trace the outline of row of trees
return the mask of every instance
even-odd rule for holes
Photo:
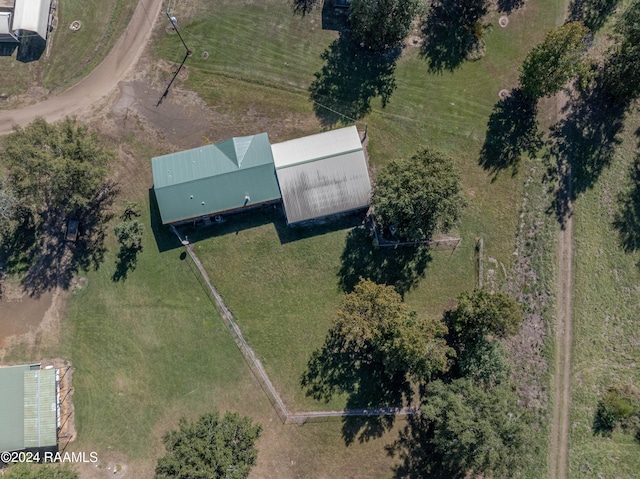
[[[362,279],[351,293],[345,294],[323,347],[312,355],[302,382],[308,394],[327,401],[336,393],[361,394],[365,379],[361,378],[357,384],[343,371],[357,369],[367,374],[366,381],[384,381],[377,390],[368,386],[378,401],[391,398],[397,401],[401,396],[387,393],[380,395],[377,391],[386,391],[391,387],[404,388],[405,400],[417,386],[421,394],[422,414],[411,422],[412,436],[402,436],[390,449],[401,457],[411,470],[411,477],[423,477],[437,473],[447,477],[461,477],[466,474],[496,477],[514,477],[534,455],[535,449],[530,443],[532,417],[520,406],[510,381],[510,364],[502,340],[518,331],[523,318],[522,307],[505,294],[476,291],[460,294],[457,308],[446,313],[441,319],[419,315],[408,307],[393,287]]]

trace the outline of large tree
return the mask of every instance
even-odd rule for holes
[[[567,82],[580,75],[587,75],[589,67],[585,54],[587,47],[587,35],[589,31],[581,22],[571,22],[555,28],[548,33],[543,41],[539,44],[527,55],[521,68],[520,81],[522,93],[531,98],[539,98],[556,94]]]
[[[329,401],[335,392],[349,394],[348,406],[353,407],[399,405],[410,388],[408,386],[411,379],[421,383],[445,371],[449,365],[449,359],[453,352],[444,339],[447,330],[441,320],[422,317],[412,312],[392,286],[380,285],[364,278],[355,287],[353,292],[344,296],[322,348],[312,354],[301,382],[308,394],[319,400]]]
[[[418,0],[351,0],[349,19],[355,40],[372,50],[382,50],[395,47],[401,44],[410,31],[412,22],[417,13],[419,4]]]
[[[108,172],[107,165],[114,158],[114,154],[104,147],[99,136],[72,118],[68,118],[58,123],[49,123],[40,117],[25,127],[16,126],[13,133],[5,138],[2,154],[3,161],[9,172],[13,190],[20,199],[22,206],[28,207],[36,216],[52,213],[74,213],[88,206],[102,186]]]
[[[396,228],[399,238],[412,241],[428,240],[437,232],[446,233],[456,224],[466,203],[461,193],[460,174],[450,158],[437,151],[425,149],[410,158],[392,161],[382,170],[376,179],[372,200],[377,220],[384,229]]]
[[[250,418],[243,417],[235,413],[227,413],[221,418],[217,412],[202,415],[196,422],[188,422],[184,418],[180,420],[179,430],[167,433],[163,439],[168,454],[159,458],[156,468],[155,479],[191,479],[196,478],[219,479],[243,479],[247,477],[256,460],[258,452],[254,445],[262,430],[260,425],[253,424]]]
[[[640,0],[634,0],[619,16],[614,26],[614,30],[617,41],[613,48],[604,68],[605,82],[609,90],[620,102],[628,102],[640,95],[640,58]]]
[[[353,292],[345,295],[334,321],[334,328],[344,340],[345,346],[364,355],[378,356],[389,372],[399,371],[410,373],[416,378],[421,379],[446,370],[449,356],[452,352],[443,338],[447,331],[446,326],[439,320],[419,316],[409,308],[392,286],[379,285],[369,280],[362,280],[355,288]]]
[[[477,386],[467,379],[458,379],[448,384],[438,380],[427,385],[422,410],[422,420],[427,431],[422,446],[429,456],[423,466],[425,475],[438,471],[444,477],[481,477],[503,478],[518,477],[521,471],[535,455],[535,446],[531,436],[530,419],[526,410],[517,404],[517,399],[512,389],[503,387],[487,390]]]

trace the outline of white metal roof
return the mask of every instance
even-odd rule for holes
[[[13,26],[14,31],[19,30],[35,32],[44,39],[47,39],[47,34],[49,15],[51,0],[16,0],[14,13]]]
[[[272,145],[272,150],[274,158],[274,163],[276,168],[282,168],[297,164],[333,156],[347,152],[362,150],[362,144],[356,127],[352,126],[305,137],[287,141]]]
[[[366,160],[357,130],[354,126],[272,145],[274,161],[288,223],[294,223],[366,207],[370,200],[371,187]]]
[[[11,17],[11,13],[9,12],[0,12],[0,35],[11,35],[10,21]]]

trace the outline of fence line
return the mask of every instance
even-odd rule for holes
[[[442,244],[450,246],[454,252],[459,246],[462,239],[459,237],[449,237],[449,236],[439,239],[430,239],[414,241],[393,241],[385,238],[379,230],[378,224],[375,219],[375,215],[372,208],[370,208],[367,216],[367,220],[370,229],[373,233],[376,242],[376,246],[382,248],[392,248],[410,246],[419,246],[423,245],[434,246],[438,246]]]
[[[215,301],[217,307],[221,314],[223,322],[233,337],[236,344],[243,354],[250,368],[258,380],[281,420],[286,424],[302,424],[315,418],[324,418],[354,416],[368,417],[375,416],[392,416],[405,417],[419,413],[419,409],[414,407],[386,407],[355,409],[347,409],[340,411],[310,411],[290,414],[269,378],[260,361],[246,341],[240,329],[218,291],[212,284],[202,264],[187,240],[182,238],[176,228],[171,224],[171,229],[185,248],[201,275]]]

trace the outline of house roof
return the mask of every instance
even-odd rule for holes
[[[57,442],[57,421],[55,369],[47,370],[40,370],[38,365],[23,365],[0,368],[0,429],[0,451],[6,451],[19,450],[31,447],[40,447],[55,446]]]
[[[353,126],[272,145],[273,156],[288,223],[294,223],[366,207],[370,200],[371,186],[364,152],[357,129]]]
[[[47,38],[49,15],[51,0],[16,0],[14,11],[13,28],[14,31],[21,30],[34,32],[44,39]]]
[[[152,166],[155,192],[163,223],[171,223],[257,204],[281,198],[274,170],[273,159],[267,133],[263,133],[252,136],[232,138],[217,144],[157,157],[152,159]]]

